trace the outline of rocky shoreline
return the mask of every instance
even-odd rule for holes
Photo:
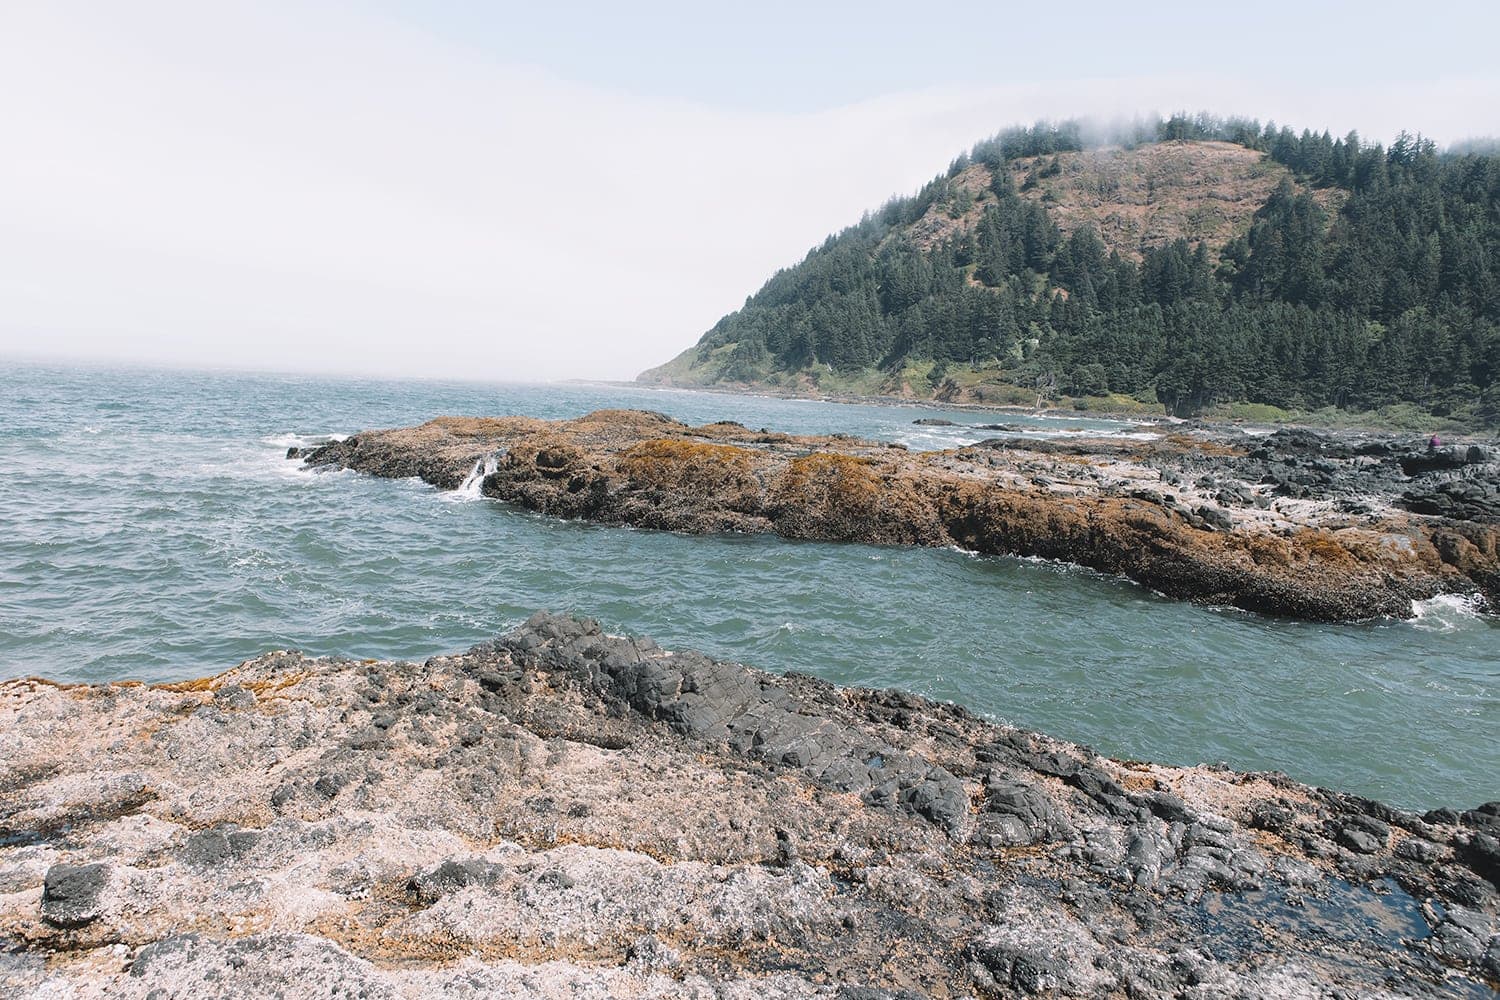
[[[904,996],[1251,997],[1488,997],[1500,981],[1500,803],[1419,815],[1267,774],[1107,760],[1080,746],[979,720],[964,710],[899,692],[843,689],[804,675],[781,676],[608,634],[588,619],[540,614],[499,640],[418,664],[269,654],[210,679],[172,684],[59,685],[34,678],[0,683],[0,993],[21,997],[564,997],[834,997],[857,1000]]]
[[[1285,430],[1258,437],[1236,429],[1188,427],[1145,440],[1076,436],[1061,441],[992,426],[1001,436],[943,452],[913,453],[899,445],[841,437],[800,437],[724,422],[694,428],[650,411],[605,410],[567,421],[443,417],[414,428],[359,433],[345,440],[289,454],[315,468],[347,468],[386,478],[416,477],[445,490],[465,488],[548,515],[687,532],[770,532],[794,538],[931,546],[1060,560],[1127,577],[1173,598],[1311,620],[1351,621],[1412,615],[1412,601],[1455,593],[1500,608],[1500,448],[1470,441],[1436,448],[1388,437]]]

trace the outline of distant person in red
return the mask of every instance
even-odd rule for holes
[[[1435,434],[1429,439],[1428,446],[1429,451],[1436,451],[1441,445],[1440,438]]]

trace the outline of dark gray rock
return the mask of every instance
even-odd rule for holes
[[[933,768],[919,783],[902,792],[899,801],[911,811],[950,831],[957,830],[968,811],[968,798],[962,785],[951,774],[940,768]]]
[[[1431,941],[1433,950],[1460,964],[1478,964],[1483,960],[1489,935],[1485,932],[1482,937],[1471,928],[1458,921],[1453,920],[1451,914],[1434,929]]]
[[[1138,828],[1131,831],[1126,842],[1125,865],[1134,883],[1139,886],[1146,886],[1155,882],[1163,866],[1163,849],[1157,838],[1147,829]]]
[[[1339,834],[1339,842],[1344,846],[1359,853],[1369,854],[1374,853],[1382,847],[1382,842],[1372,835],[1362,830],[1351,828],[1344,828]]]
[[[103,863],[79,865],[62,863],[54,865],[46,871],[41,907],[42,918],[54,926],[67,929],[76,929],[94,922],[101,916],[100,896],[109,879],[110,865]]]
[[[1500,832],[1500,802],[1489,802],[1470,810],[1464,811],[1457,819],[1465,825],[1481,829],[1491,832]]]
[[[342,775],[332,773],[328,773],[317,778],[313,785],[313,790],[326,799],[333,799],[348,783],[348,779]]]
[[[188,955],[196,949],[201,940],[200,934],[190,932],[164,938],[144,946],[138,951],[131,965],[131,975],[135,978],[144,978],[154,970],[158,963],[164,963],[174,957]]]
[[[1233,519],[1224,511],[1214,507],[1202,505],[1194,509],[1194,516],[1211,530],[1228,532],[1233,529]]]
[[[626,950],[626,963],[629,968],[641,974],[667,973],[681,965],[680,955],[654,935],[643,935],[633,940]]]
[[[971,956],[988,976],[988,981],[982,984],[1008,993],[1017,992],[1031,996],[1055,988],[1064,982],[1065,966],[1058,959],[1007,943],[977,944],[971,949]]]
[[[1192,823],[1196,818],[1196,814],[1177,796],[1165,791],[1156,790],[1141,794],[1138,798],[1148,808],[1150,812],[1168,823]]]
[[[1253,506],[1257,496],[1248,488],[1240,484],[1236,483],[1225,486],[1216,493],[1216,499],[1222,506],[1244,507]]]
[[[261,839],[261,834],[255,831],[238,830],[232,827],[223,827],[195,833],[187,839],[180,850],[180,856],[186,864],[204,868],[234,863],[249,854]]]
[[[284,782],[274,789],[269,800],[273,808],[279,810],[286,805],[295,797],[297,790],[296,786],[290,782]]]
[[[1338,829],[1336,839],[1340,844],[1355,852],[1366,854],[1371,854],[1382,849],[1386,846],[1390,833],[1390,826],[1385,822],[1374,817],[1366,815],[1357,815],[1343,819]]]
[[[1247,825],[1254,829],[1259,829],[1285,835],[1295,822],[1295,816],[1292,810],[1285,805],[1277,802],[1264,801],[1254,805],[1247,818]]]
[[[1102,951],[1087,927],[1053,904],[1043,902],[1034,892],[1003,890],[989,902],[999,924],[969,943],[967,953],[971,975],[984,990],[1003,996],[1043,994],[1054,991],[1070,996],[1107,996],[1118,979],[1096,962]],[[1087,906],[1091,903],[1080,897],[1078,905]]]
[[[1417,837],[1408,837],[1397,844],[1394,852],[1398,857],[1416,862],[1425,865],[1431,864],[1445,854],[1443,848],[1433,842]]]
[[[918,756],[876,741],[854,729],[837,723],[770,678],[733,663],[712,660],[695,652],[669,654],[629,639],[605,636],[593,620],[538,614],[519,631],[496,642],[519,663],[568,673],[597,694],[665,724],[684,736],[726,746],[747,757],[798,772],[833,789],[861,794],[868,803],[893,805],[923,817],[957,836],[968,817],[968,796],[962,784],[954,776]],[[829,692],[832,686],[801,679],[801,685]]]
[[[240,685],[234,684],[219,688],[214,695],[214,701],[218,706],[235,710],[244,710],[254,707],[257,701],[256,695],[248,689]]]
[[[1267,439],[1268,447],[1274,451],[1324,455],[1339,455],[1349,453],[1349,449],[1340,445],[1336,440],[1329,435],[1305,428],[1285,428],[1273,432]]]
[[[1459,847],[1458,854],[1477,874],[1485,878],[1496,887],[1500,889],[1500,839],[1485,833],[1477,833]]]
[[[1417,476],[1433,472],[1460,469],[1468,465],[1484,464],[1490,460],[1488,452],[1480,446],[1451,445],[1434,449],[1413,451],[1399,457],[1398,462],[1407,476]]]
[[[1413,512],[1463,520],[1486,522],[1500,520],[1500,485],[1493,481],[1449,480],[1406,491],[1401,498],[1402,505]]]
[[[421,905],[430,905],[446,895],[471,885],[491,886],[495,884],[504,870],[502,866],[477,858],[460,861],[456,860],[445,861],[432,871],[413,876],[406,881],[405,890],[409,900]]]
[[[839,987],[835,996],[837,1000],[920,1000],[922,995],[904,990],[893,991],[874,987],[845,985]]]
[[[982,836],[989,837],[993,846],[1020,846],[1072,838],[1075,830],[1045,791],[1034,785],[1012,780],[1002,775],[992,774],[986,788],[982,815],[978,826]]]

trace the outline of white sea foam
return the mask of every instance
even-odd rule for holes
[[[942,547],[946,551],[955,553],[965,557],[973,559],[986,558],[983,554],[967,548],[955,544]]]
[[[1430,599],[1413,603],[1414,616],[1410,621],[1412,626],[1425,631],[1450,632],[1468,628],[1483,622],[1483,616],[1478,598],[1468,595],[1444,594]]]
[[[481,488],[485,478],[497,471],[502,452],[496,451],[477,461],[466,478],[456,490],[443,494],[444,499],[460,502],[465,502],[482,499]]]
[[[933,451],[964,447],[992,437],[1032,438],[1046,440],[1075,437],[1146,441],[1156,440],[1161,436],[1160,432],[1152,430],[1122,430],[1055,427],[1027,425],[1017,425],[1012,429],[988,429],[969,426],[908,431],[894,435],[894,440],[915,451]]]
[[[290,448],[309,448],[347,439],[347,434],[298,434],[292,432],[260,437],[260,444],[266,447],[245,451],[242,446],[225,447],[226,457],[199,465],[199,472],[208,476],[223,476],[296,483],[303,485],[310,484],[321,478],[308,475],[308,469],[299,461],[287,461],[285,451]],[[315,470],[325,474],[346,473],[350,470],[329,468]]]
[[[265,436],[260,439],[263,444],[281,449],[315,447],[335,442],[346,440],[349,435],[332,433],[326,434],[300,434],[291,432],[281,434]]]
[[[1042,429],[1026,430],[1032,436],[1044,438],[1069,437],[1093,437],[1145,441],[1154,440],[1162,436],[1159,432],[1139,430],[1135,431],[1115,430],[1065,429]]]
[[[979,438],[971,431],[964,429],[957,429],[959,433],[908,432],[894,435],[894,441],[914,451],[938,451],[962,447],[976,442]]]
[[[204,463],[197,467],[200,475],[208,477],[226,477],[236,479],[252,479],[309,486],[324,477],[307,474],[309,470],[299,462],[286,461],[283,455],[260,452],[238,455],[217,461]],[[344,473],[349,470],[337,469],[318,470],[319,472]]]

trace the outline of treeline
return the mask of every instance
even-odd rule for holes
[[[1178,115],[1097,135],[1076,121],[1015,129],[981,142],[912,198],[896,199],[777,274],[737,312],[723,318],[700,342],[700,358],[734,342],[717,375],[734,381],[821,365],[840,370],[898,369],[912,359],[991,366],[1016,384],[1045,384],[1075,395],[1121,393],[1156,398],[1182,414],[1219,401],[1246,400],[1293,408],[1374,408],[1406,401],[1437,413],[1500,422],[1500,156],[1438,151],[1431,141],[1403,134],[1388,149],[1357,136],[1294,131],[1250,120]],[[1041,156],[1037,170],[1057,169],[1044,158],[1106,142],[1131,145],[1180,139],[1229,141],[1264,152],[1291,172],[1256,213],[1248,234],[1220,248],[1182,241],[1146,252],[1140,263],[1112,254],[1087,227],[1064,237],[1042,204],[1015,191],[1009,161]],[[992,181],[979,222],[945,243],[919,250],[904,230],[935,206],[961,212],[974,203],[952,180],[974,162],[988,166]]]

